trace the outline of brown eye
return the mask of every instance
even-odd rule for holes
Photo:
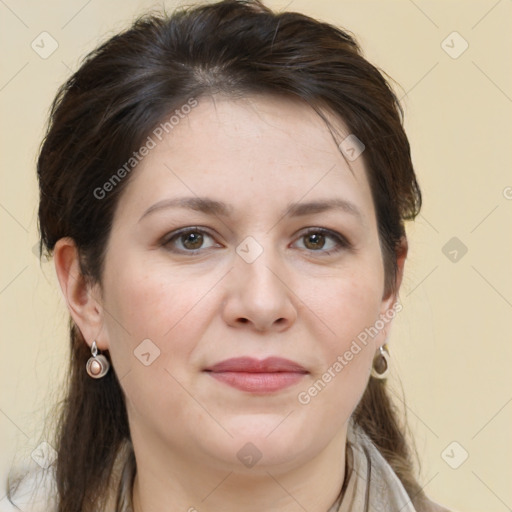
[[[313,250],[317,250],[322,249],[325,245],[325,236],[321,233],[309,233],[303,237],[304,241],[304,244],[307,249]]]
[[[195,254],[214,247],[222,247],[216,243],[214,237],[204,230],[196,227],[191,227],[177,231],[166,237],[162,243],[165,248],[173,252],[184,254]]]
[[[321,228],[310,228],[298,238],[294,245],[295,247],[306,251],[315,252],[320,256],[333,254],[344,249],[351,249],[351,245],[344,236],[334,231],[325,228]]]
[[[183,247],[189,250],[195,250],[201,248],[204,241],[204,238],[202,234],[197,232],[191,232],[186,234],[181,235],[180,240]]]

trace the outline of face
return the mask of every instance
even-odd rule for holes
[[[245,455],[261,456],[256,468],[291,466],[309,460],[343,436],[346,425],[367,384],[375,350],[384,342],[385,328],[373,336],[364,335],[392,306],[393,297],[384,297],[384,270],[373,203],[362,156],[348,165],[325,124],[309,106],[282,98],[255,96],[242,99],[204,98],[153,148],[134,171],[118,205],[107,249],[101,288],[103,323],[97,344],[108,349],[125,395],[134,444],[156,454],[225,469],[244,470]]]

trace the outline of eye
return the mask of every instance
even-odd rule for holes
[[[196,227],[188,227],[172,233],[165,238],[162,245],[171,251],[185,253],[194,253],[202,249],[207,249],[213,247],[220,247],[220,244],[216,243],[211,235],[203,229]]]
[[[325,254],[331,254],[349,246],[349,244],[343,236],[333,231],[322,228],[310,228],[306,233],[302,234],[296,243],[300,249],[304,249],[310,251],[319,252]]]

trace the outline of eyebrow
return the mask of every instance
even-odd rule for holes
[[[183,198],[165,199],[154,204],[145,211],[139,220],[139,222],[148,215],[160,210],[172,208],[181,208],[188,209],[212,215],[228,217],[234,212],[233,207],[223,202],[206,197],[181,197]],[[290,203],[284,210],[281,218],[286,216],[295,217],[321,213],[330,210],[341,210],[357,218],[358,220],[363,221],[363,215],[357,206],[351,202],[340,198],[334,198],[332,199],[318,200],[310,202],[302,202]]]

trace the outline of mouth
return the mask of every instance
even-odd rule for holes
[[[275,357],[271,357],[261,360],[248,357],[242,357],[225,360],[203,370],[214,379],[239,390],[252,393],[269,393],[281,390],[291,386],[303,379],[309,372],[304,367],[297,363],[283,358]]]

